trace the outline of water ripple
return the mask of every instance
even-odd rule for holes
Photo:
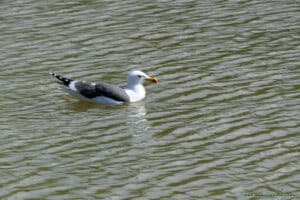
[[[2,131],[0,138],[1,186],[0,197],[4,199],[80,199],[84,198],[99,199],[247,199],[249,195],[263,195],[272,194],[284,199],[286,194],[295,198],[299,196],[297,173],[299,162],[299,141],[297,137],[300,124],[299,59],[299,7],[294,1],[244,1],[236,2],[176,1],[141,2],[133,0],[119,2],[93,1],[77,1],[72,2],[27,0],[25,1],[3,2],[1,8],[1,78],[0,82],[2,86],[0,127]],[[54,71],[75,79],[110,82],[122,85],[126,82],[127,71],[141,69],[161,80],[157,85],[147,84],[147,99],[142,102],[114,107],[80,102],[62,92],[48,75],[48,71]]]

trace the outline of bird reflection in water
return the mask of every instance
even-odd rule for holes
[[[138,137],[144,135],[149,133],[151,129],[151,127],[146,117],[147,113],[146,106],[145,108],[144,102],[139,102],[137,103],[136,103],[128,105],[127,110],[128,111],[124,113],[127,113],[127,121],[126,123],[129,130],[133,135]]]

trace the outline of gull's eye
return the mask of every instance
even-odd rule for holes
[[[142,75],[137,75],[138,78],[142,78]]]

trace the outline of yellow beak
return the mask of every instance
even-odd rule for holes
[[[148,77],[146,80],[150,81],[154,83],[158,83],[158,79],[154,77]]]

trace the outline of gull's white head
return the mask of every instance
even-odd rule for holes
[[[152,81],[150,82],[157,83],[158,81],[155,77],[151,77],[144,73],[145,72],[139,71],[133,71],[128,74],[128,85],[133,85],[131,86],[136,85],[143,84],[145,80]]]

